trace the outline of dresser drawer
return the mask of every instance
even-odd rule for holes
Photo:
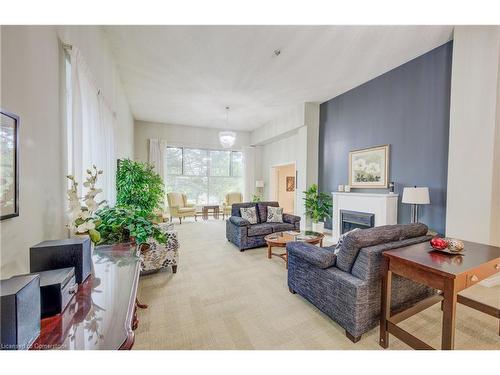
[[[467,288],[474,285],[487,278],[499,272],[500,272],[500,261],[494,260],[466,273],[466,278],[465,280]]]

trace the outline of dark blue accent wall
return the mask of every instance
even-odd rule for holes
[[[406,186],[429,186],[431,203],[427,206],[420,206],[420,220],[439,233],[445,233],[445,227],[449,126],[450,93],[452,56],[452,42],[443,45],[380,76],[320,105],[319,183],[320,190],[326,192],[337,191],[338,184],[348,184],[348,151],[386,144],[390,144],[389,181],[396,182],[396,193],[399,193],[398,223],[407,223],[410,219],[410,206],[401,203],[402,189]],[[388,192],[383,189],[352,189],[358,192]],[[325,225],[331,229],[331,221]]]

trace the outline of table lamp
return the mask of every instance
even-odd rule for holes
[[[430,204],[429,189],[428,187],[418,187],[405,187],[403,190],[402,203],[411,204],[411,222],[414,223],[418,222],[418,205],[425,204]]]

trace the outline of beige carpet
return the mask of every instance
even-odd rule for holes
[[[176,225],[180,239],[180,262],[177,273],[173,275],[170,269],[152,275],[141,277],[138,295],[141,302],[149,304],[149,309],[138,311],[140,323],[136,333],[134,349],[382,349],[378,344],[378,327],[364,335],[358,343],[354,344],[346,338],[342,328],[301,297],[289,293],[286,280],[287,273],[283,260],[276,257],[268,261],[265,248],[253,249],[241,252],[225,239],[225,223],[221,221],[192,222],[188,220],[181,225]],[[457,314],[456,349],[500,349],[500,337],[498,333],[498,320],[459,304]],[[438,304],[401,324],[405,328],[436,348],[440,346],[441,311]],[[500,306],[500,287],[488,288],[477,286],[467,291],[467,295],[496,306]],[[390,349],[409,349],[405,344],[391,336]]]

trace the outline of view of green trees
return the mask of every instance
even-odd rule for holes
[[[167,166],[167,176],[165,186],[167,192],[185,192],[188,197],[189,203],[200,204],[218,204],[222,203],[226,193],[231,192],[242,192],[243,188],[243,157],[241,152],[221,150],[213,150],[173,147],[168,147],[166,160]]]

